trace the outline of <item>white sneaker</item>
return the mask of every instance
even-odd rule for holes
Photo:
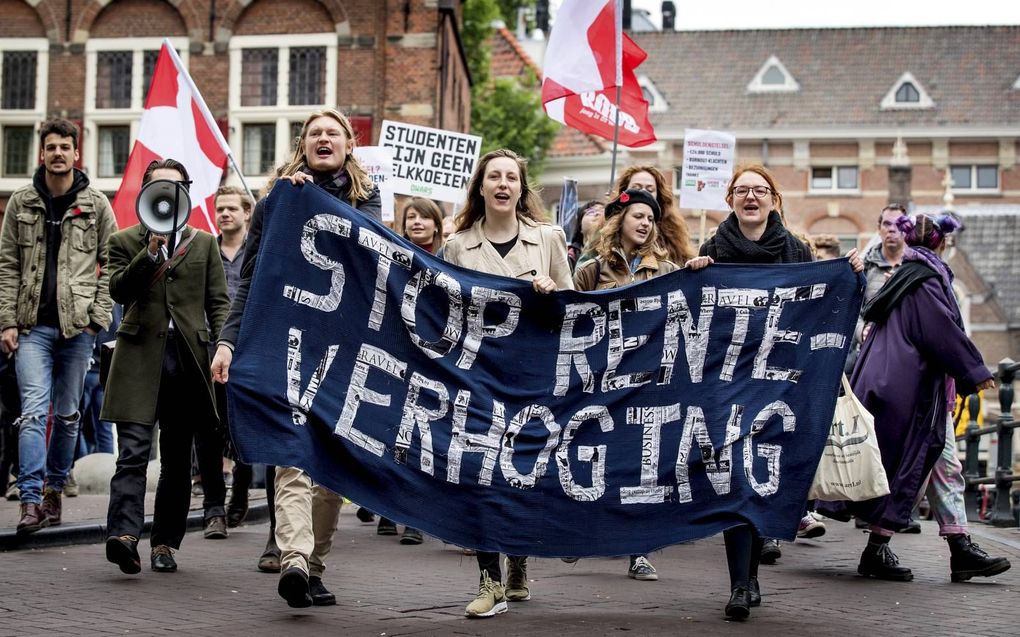
[[[809,512],[801,519],[796,537],[805,539],[821,537],[826,533],[826,528],[825,524],[816,518],[813,513]]]

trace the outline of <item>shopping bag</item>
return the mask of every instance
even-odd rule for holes
[[[841,380],[844,394],[838,398],[830,431],[808,498],[829,501],[862,501],[890,494],[888,481],[881,459],[881,455],[874,429],[874,418],[854,395],[845,373]]]

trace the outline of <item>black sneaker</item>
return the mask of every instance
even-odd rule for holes
[[[278,586],[278,594],[287,601],[288,606],[295,608],[306,608],[312,605],[313,601],[310,592],[308,575],[302,570],[296,567],[289,567],[281,576]]]
[[[764,537],[760,555],[760,562],[769,565],[775,564],[777,560],[781,558],[782,554],[779,541],[772,538],[765,538]]]
[[[336,604],[336,600],[335,595],[325,588],[320,577],[314,576],[308,577],[308,589],[314,606],[328,606]]]
[[[374,521],[374,514],[369,510],[364,507],[359,507],[356,512],[356,518],[363,523],[370,523]]]
[[[898,559],[887,543],[877,544],[869,542],[862,554],[858,569],[858,573],[863,576],[892,581],[911,581],[913,577],[911,569],[899,565]]]
[[[965,534],[947,536],[951,552],[951,582],[963,582],[975,577],[988,577],[1000,574],[1010,569],[1011,565],[1008,559],[1003,557],[992,558]]]
[[[377,529],[377,535],[384,536],[394,536],[398,534],[397,527],[393,521],[383,517],[380,517]]]
[[[921,525],[919,521],[915,519],[910,519],[906,527],[899,531],[900,533],[907,534],[919,534],[922,532]]]
[[[423,543],[423,536],[420,530],[409,527],[405,527],[405,529],[400,540],[400,544],[405,545],[419,545]]]

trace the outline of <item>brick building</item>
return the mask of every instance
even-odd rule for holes
[[[972,335],[992,367],[1002,357],[1020,355],[1020,234],[1020,42],[1020,26],[648,32],[630,34],[649,55],[638,71],[659,141],[639,149],[621,149],[619,164],[652,163],[679,181],[685,128],[725,130],[737,136],[737,162],[762,162],[775,173],[782,189],[787,219],[796,231],[837,234],[844,248],[865,246],[876,230],[879,211],[887,202],[900,202],[924,211],[941,209],[950,175],[953,200],[967,227],[951,260],[959,274],[957,287]],[[547,159],[542,177],[543,197],[549,205],[558,200],[564,177],[578,178],[580,200],[604,194],[608,186],[611,145],[573,132],[560,134]],[[708,212],[709,232],[726,216],[724,212]],[[700,226],[692,211],[684,210],[696,240]]]
[[[27,182],[39,160],[35,126],[48,116],[59,115],[75,121],[82,127],[81,166],[97,186],[112,195],[116,191],[137,130],[148,85],[163,37],[171,40],[225,134],[251,188],[262,188],[270,171],[289,156],[297,130],[310,111],[334,105],[350,115],[362,145],[374,144],[383,118],[466,132],[470,117],[470,80],[460,36],[461,2],[457,0],[85,0],[0,0],[0,211],[12,191]]]

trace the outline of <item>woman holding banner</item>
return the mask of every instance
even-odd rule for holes
[[[457,218],[457,232],[450,237],[444,249],[444,257],[448,262],[488,273],[529,280],[536,292],[544,294],[573,287],[567,256],[565,234],[561,228],[545,222],[541,201],[529,185],[525,159],[508,149],[490,151],[480,159],[468,185],[468,197],[464,208]],[[464,610],[467,617],[489,617],[507,611],[507,601],[525,601],[530,599],[526,556],[507,556],[507,578],[505,590],[502,581],[499,552],[477,551],[477,559],[481,574],[478,595]]]
[[[651,165],[632,165],[623,170],[610,196],[614,198],[626,190],[641,189],[652,195],[656,200],[662,213],[662,219],[658,226],[660,246],[665,249],[667,258],[677,264],[685,263],[695,255],[686,223],[680,213],[669,182],[657,168]]]
[[[733,211],[719,226],[717,233],[702,245],[698,255],[685,264],[694,271],[718,261],[722,263],[767,264],[811,262],[813,258],[810,248],[786,229],[782,209],[782,198],[773,175],[763,166],[756,163],[737,167],[727,189],[726,201]],[[752,525],[742,524],[724,531],[724,535],[731,586],[731,595],[725,609],[726,615],[735,619],[744,619],[749,616],[751,607],[760,605],[761,597],[758,579],[758,566],[762,553],[763,540]],[[854,272],[863,272],[863,263],[854,248],[847,255]],[[767,540],[777,545],[777,540]]]

